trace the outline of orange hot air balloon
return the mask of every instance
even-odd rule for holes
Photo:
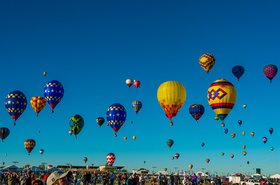
[[[30,155],[31,152],[34,148],[36,144],[36,141],[32,139],[28,139],[24,141],[24,146],[26,149],[29,155]]]
[[[248,154],[246,153],[248,152],[244,151],[241,153],[245,156]]]
[[[220,126],[225,127],[225,124],[223,123],[220,124],[222,125]]]
[[[174,81],[166,81],[160,85],[157,91],[157,97],[158,101],[165,113],[171,122],[170,123],[171,127],[173,125],[172,118],[176,116],[178,112],[184,103],[186,99],[186,92],[185,88],[181,83]]]
[[[233,138],[235,138],[236,134],[234,133],[232,133],[231,136]]]
[[[246,145],[243,145],[242,148],[245,149],[246,149]]]
[[[124,140],[127,140],[127,136],[124,136]]]
[[[32,107],[37,114],[37,117],[38,115],[43,108],[45,107],[46,103],[46,99],[43,97],[39,96],[35,96],[31,98],[30,103]]]
[[[199,63],[202,68],[206,71],[207,74],[214,65],[215,63],[215,57],[211,54],[203,54],[199,59]]]

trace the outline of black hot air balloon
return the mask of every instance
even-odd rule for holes
[[[1,138],[3,143],[4,139],[8,137],[10,133],[10,130],[9,129],[5,127],[1,127],[0,130],[0,140]]]

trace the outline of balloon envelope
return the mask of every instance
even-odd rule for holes
[[[46,99],[43,97],[39,96],[35,96],[31,98],[30,103],[32,107],[37,114],[37,116],[44,107],[45,107],[46,103]]]
[[[142,106],[142,102],[138,100],[134,100],[132,103],[132,107],[135,112],[137,113],[141,110]]]
[[[266,77],[270,80],[271,83],[272,81],[272,79],[277,75],[278,69],[276,65],[270,64],[265,66],[264,67],[263,72]]]
[[[263,137],[262,139],[263,143],[267,143],[267,137]]]
[[[116,134],[125,122],[126,120],[126,111],[124,107],[120,104],[119,103],[115,103],[108,107],[106,114],[106,118],[108,123],[115,132]]]
[[[62,99],[64,95],[64,89],[62,85],[59,81],[56,80],[52,80],[47,83],[44,88],[44,95],[46,100],[50,106],[52,110],[53,113],[54,109],[57,105]]]
[[[174,140],[170,139],[167,140],[167,145],[170,147],[172,147],[173,143],[174,145]]]
[[[97,119],[96,117],[96,123],[101,127],[105,121],[106,120],[102,117],[98,117]]]
[[[179,153],[175,153],[174,157],[177,159],[181,156],[180,155]]]
[[[24,146],[28,153],[29,154],[30,154],[32,150],[33,150],[36,145],[36,141],[33,139],[28,139],[24,141]]]
[[[241,66],[237,65],[239,66],[235,66],[232,68],[232,72],[233,74],[238,80],[239,82],[240,77],[244,74],[245,70],[243,66]]]
[[[9,129],[5,127],[1,127],[0,130],[0,138],[3,142],[4,140],[4,139],[8,137],[10,133],[10,130]]]
[[[273,128],[270,128],[269,131],[270,134],[274,133],[273,132]]]
[[[131,87],[133,83],[133,79],[126,79],[126,81],[125,81],[127,86],[130,87]]]
[[[204,111],[204,106],[200,104],[192,104],[191,106],[190,104],[189,111],[190,113],[195,120],[198,121],[204,113],[205,109]]]
[[[199,63],[202,68],[207,72],[205,73],[208,73],[214,65],[215,63],[215,57],[211,54],[203,54],[199,59]]]
[[[110,167],[111,166],[114,164],[116,158],[114,153],[109,153],[109,155],[108,153],[106,157],[107,163]]]
[[[83,128],[84,126],[84,119],[78,114],[75,115],[71,117],[69,122],[70,128],[70,129],[74,135],[78,135]]]

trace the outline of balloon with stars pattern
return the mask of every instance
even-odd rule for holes
[[[62,85],[59,81],[55,80],[52,80],[47,83],[44,88],[44,94],[45,98],[50,106],[52,110],[53,113],[54,111],[54,110],[58,103],[60,102],[64,95],[64,89]]]
[[[118,103],[115,103],[108,107],[106,114],[106,118],[108,123],[115,132],[115,136],[117,136],[117,133],[124,123],[125,123],[126,119],[126,110],[122,105]]]

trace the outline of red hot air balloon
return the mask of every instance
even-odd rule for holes
[[[139,88],[141,83],[139,80],[135,80],[134,79],[133,84],[135,88]]]
[[[180,155],[179,153],[175,153],[174,157],[177,159],[181,156]]]
[[[29,155],[30,155],[31,152],[34,148],[36,144],[36,141],[32,139],[28,139],[24,141],[24,146],[26,149]]]
[[[277,75],[278,69],[276,65],[270,64],[265,66],[264,65],[263,71],[264,75],[270,80],[271,83],[272,81],[272,79]]]
[[[108,156],[106,158],[108,166],[112,166],[114,163],[116,158],[114,153],[110,153],[106,155]]]

